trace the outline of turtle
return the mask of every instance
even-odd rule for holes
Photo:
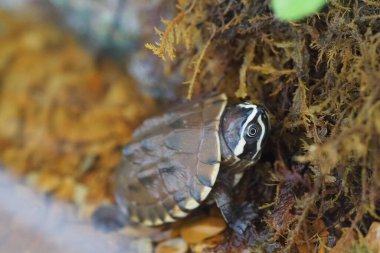
[[[160,116],[146,120],[141,126],[134,131],[132,141],[125,146],[122,151],[122,159],[115,173],[115,186],[116,206],[101,206],[93,214],[94,225],[109,231],[122,227],[129,222],[151,226],[158,226],[166,223],[170,223],[187,216],[195,209],[212,198],[216,203],[228,225],[238,233],[244,232],[253,213],[236,207],[233,202],[232,191],[245,170],[253,165],[260,157],[270,129],[269,119],[266,109],[262,106],[246,102],[234,104],[228,104],[227,94],[221,93],[189,104],[170,111]]]

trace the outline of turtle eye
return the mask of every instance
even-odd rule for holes
[[[256,138],[258,136],[259,130],[259,126],[255,124],[252,124],[248,126],[246,132],[246,137],[251,138]]]

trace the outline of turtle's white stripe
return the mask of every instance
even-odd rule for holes
[[[238,104],[239,107],[243,108],[252,109],[256,109],[257,107],[257,106],[252,104],[246,103],[242,104]]]
[[[239,141],[234,150],[234,155],[237,156],[238,156],[243,153],[244,149],[244,147],[246,144],[246,142],[244,136],[244,131],[249,123],[250,123],[257,113],[257,107],[256,105],[242,104],[238,106],[240,107],[252,109],[253,109],[252,113],[248,116],[246,121],[241,129],[240,137]]]
[[[257,141],[256,152],[252,157],[252,161],[255,158],[261,149],[262,142],[264,137],[266,133],[266,129],[264,124],[262,120],[262,116],[260,115],[258,118],[258,123],[260,124],[262,131],[261,135],[258,141]]]

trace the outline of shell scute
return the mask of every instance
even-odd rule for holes
[[[195,154],[198,151],[200,139],[195,137],[200,136],[199,132],[201,131],[198,129],[175,129],[177,130],[172,131],[165,140],[165,145],[169,148],[175,150],[179,152],[183,152]]]
[[[211,121],[219,120],[220,119],[223,112],[223,111],[220,110],[220,103],[224,103],[223,102],[222,100],[218,100],[210,103],[206,103],[207,109],[208,110],[202,110],[202,117],[205,123],[207,123]]]
[[[219,170],[219,163],[207,164],[202,162],[198,164],[197,173],[197,178],[201,184],[202,184],[206,186],[211,187],[215,184],[216,180]]]
[[[199,161],[206,164],[215,164],[220,163],[221,157],[221,153],[220,146],[218,131],[206,130],[203,132],[203,138],[201,139],[199,148],[198,157]]]
[[[190,189],[190,195],[199,203],[206,199],[212,189],[213,188],[204,185],[196,180],[193,183],[193,184]]]
[[[124,158],[116,173],[116,192],[119,205],[126,206],[133,222],[138,222],[148,225],[159,225],[165,222],[171,222],[178,218],[186,217],[190,210],[198,207],[204,199],[206,199],[215,183],[219,170],[221,155],[219,137],[219,122],[227,102],[227,97],[223,94],[200,101],[155,118],[145,121],[141,127],[134,132],[134,140],[123,149]]]
[[[159,168],[159,172],[164,183],[164,185],[168,192],[172,193],[184,186],[183,185],[183,182],[187,181],[189,177],[189,174],[183,166],[176,166],[169,164],[167,166],[161,167]]]
[[[162,205],[170,216],[175,219],[176,218],[180,218],[185,217],[189,214],[188,213],[180,209],[178,205],[170,195],[169,197],[162,201]]]

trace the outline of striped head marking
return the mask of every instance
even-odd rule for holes
[[[223,117],[222,128],[222,133],[226,143],[233,155],[241,159],[246,160],[257,161],[260,157],[262,148],[266,141],[270,127],[267,112],[263,106],[251,104],[251,103],[247,102],[228,107],[227,108]]]

